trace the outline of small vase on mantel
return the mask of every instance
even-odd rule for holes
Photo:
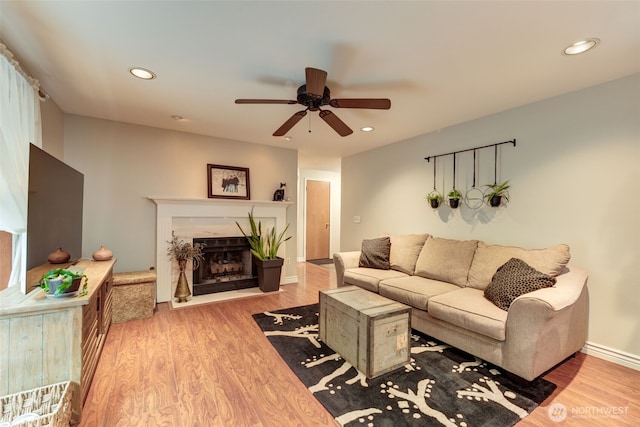
[[[60,247],[57,248],[57,249],[49,254],[47,260],[48,258],[49,263],[54,264],[59,264],[67,262],[70,260],[70,253],[69,253],[65,251]]]
[[[103,245],[101,245],[99,249],[95,251],[92,255],[93,259],[97,261],[104,261],[111,260],[113,256],[113,255],[112,251],[107,248]]]

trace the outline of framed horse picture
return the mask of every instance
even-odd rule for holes
[[[209,164],[207,164],[208,180],[208,198],[214,198],[237,199],[246,200],[250,200],[250,192],[249,169],[247,168]]]

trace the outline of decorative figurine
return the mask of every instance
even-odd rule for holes
[[[273,201],[284,201],[286,183],[280,183],[280,189],[277,189],[274,193],[273,197]]]

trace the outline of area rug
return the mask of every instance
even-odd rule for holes
[[[254,318],[272,344],[291,369],[340,424],[344,426],[482,426],[512,426],[525,417],[552,393],[556,386],[552,383],[540,378],[525,385],[511,380],[504,375],[500,369],[473,356],[414,331],[411,338],[411,362],[402,368],[369,380],[318,339],[318,304],[288,309],[254,314]]]

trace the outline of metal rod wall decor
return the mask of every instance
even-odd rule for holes
[[[475,156],[475,151],[480,149],[492,147],[496,147],[500,145],[507,144],[513,144],[514,148],[516,145],[516,139],[514,138],[513,140],[482,146],[453,152],[425,157],[425,158],[429,163],[431,159],[435,159],[438,157],[442,157],[470,151],[474,151]]]

